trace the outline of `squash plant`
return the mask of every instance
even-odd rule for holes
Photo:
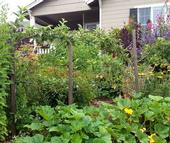
[[[149,98],[144,98],[140,99],[140,95],[135,95],[134,99],[126,99],[118,98],[114,100],[115,105],[103,104],[99,108],[93,107],[89,107],[79,108],[75,105],[67,106],[59,106],[55,108],[52,108],[48,106],[41,106],[36,109],[36,115],[33,120],[31,124],[24,126],[29,130],[26,132],[26,136],[17,137],[14,141],[14,143],[79,143],[113,143],[111,142],[119,143],[123,142],[128,143],[135,143],[139,142],[143,143],[154,142],[165,143],[170,140],[170,114],[169,110],[170,106],[170,98],[165,98],[158,96],[149,96]]]

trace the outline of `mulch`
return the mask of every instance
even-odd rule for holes
[[[114,104],[113,99],[108,97],[102,96],[99,97],[95,98],[90,102],[91,107],[92,106],[99,107],[102,103],[106,103],[114,105],[112,104]]]

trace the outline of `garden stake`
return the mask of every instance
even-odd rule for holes
[[[11,122],[11,126],[10,124],[11,128],[11,134],[13,138],[16,134],[16,128],[15,121],[16,105],[16,76],[15,61],[15,48],[13,48],[11,54],[12,52],[12,70],[10,78],[11,82],[12,82],[10,86],[11,95],[10,102],[10,108]]]
[[[136,39],[136,30],[133,30],[133,34],[132,32],[133,38],[133,49],[132,47],[133,53],[133,58],[134,70],[135,84],[135,91],[138,92],[139,90],[139,86],[138,71],[138,63],[137,59],[138,61],[137,56],[137,50],[136,45],[137,47],[136,42],[137,42]]]
[[[69,83],[68,88],[69,86],[68,91],[68,103],[69,105],[73,103],[73,50],[72,43],[70,42],[68,42],[69,57],[69,66],[68,77],[69,81],[68,85]]]

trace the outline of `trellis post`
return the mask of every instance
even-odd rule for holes
[[[10,124],[11,128],[11,134],[13,138],[16,134],[16,126],[15,122],[16,106],[16,70],[15,55],[15,48],[13,48],[12,51],[12,70],[10,78],[11,82],[10,89],[11,94],[10,99],[10,106],[11,122],[11,126]]]
[[[138,66],[137,51],[137,43],[136,34],[136,30],[133,30],[132,32],[133,42],[133,46],[132,50],[133,54],[133,64],[134,70],[135,84],[135,91],[138,92],[139,90],[139,85],[138,70]]]
[[[69,105],[73,103],[73,47],[71,42],[69,40],[68,44],[68,48],[69,54],[68,53],[69,58],[68,73],[68,80],[69,78],[68,85],[68,103]]]

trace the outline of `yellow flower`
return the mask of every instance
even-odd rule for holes
[[[143,73],[138,73],[139,76],[145,76],[145,74]]]
[[[162,72],[159,73],[162,75],[164,75],[164,73]]]
[[[103,79],[105,77],[102,75],[96,75],[96,79]]]
[[[163,79],[163,76],[157,76],[158,79]]]
[[[139,130],[142,132],[143,134],[146,130],[146,128],[143,128]]]
[[[116,85],[114,84],[112,84],[112,89],[116,89]]]
[[[170,65],[168,65],[167,69],[170,70]]]
[[[99,76],[101,80],[102,79],[105,77],[102,75]]]
[[[170,116],[166,116],[165,118],[169,121],[170,121]]]
[[[100,78],[99,77],[99,75],[96,75],[96,79]]]
[[[156,135],[155,133],[153,134],[152,134],[149,136],[148,137],[150,141],[149,143],[156,143],[156,140],[154,139]]]
[[[154,76],[154,73],[153,72],[149,72],[150,75],[153,76]]]
[[[125,107],[124,112],[130,115],[132,115],[134,111],[130,108],[126,108]]]

